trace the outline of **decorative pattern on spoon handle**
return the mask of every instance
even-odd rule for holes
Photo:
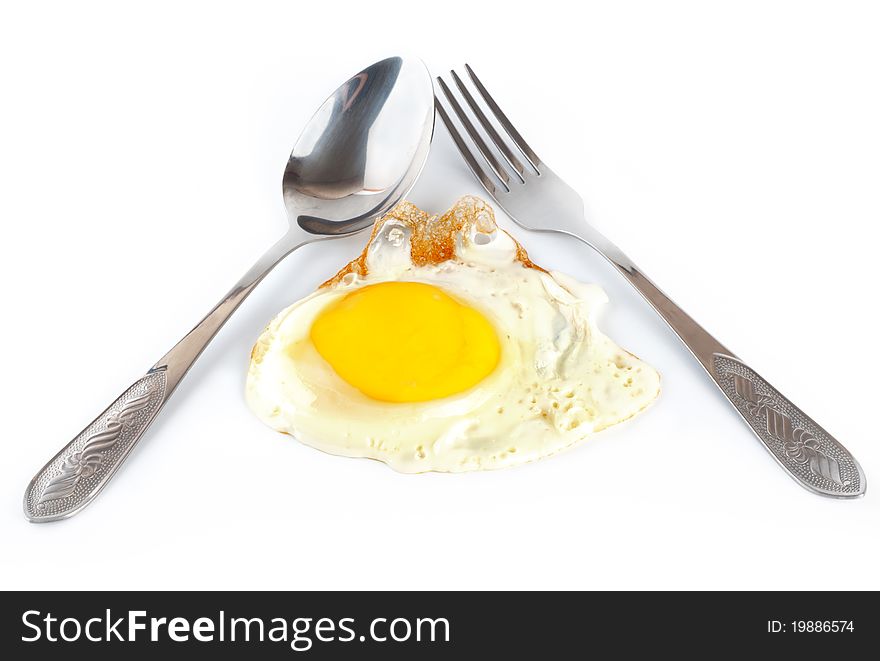
[[[770,452],[791,475],[805,487],[826,495],[845,498],[863,495],[866,488],[865,478],[860,466],[847,449],[749,367],[736,358],[716,353],[713,358],[714,377],[724,393]]]
[[[168,390],[165,369],[150,372],[133,384],[100,415],[55,456],[33,479],[25,493],[24,510],[28,519],[35,522],[51,521],[68,517],[85,507],[109,480],[148,427],[164,402]]]

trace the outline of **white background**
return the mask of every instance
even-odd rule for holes
[[[23,2],[0,15],[0,218],[2,222],[2,448],[0,452],[0,584],[5,588],[875,588],[880,588],[880,447],[877,429],[877,243],[880,218],[880,15],[872,2],[500,3],[446,0],[434,7],[409,1],[124,4]],[[250,346],[274,313],[309,292],[362,248],[363,236],[301,250],[270,276],[210,346],[137,450],[98,500],[71,521],[30,525],[21,514],[21,495],[34,472],[193,325],[284,230],[280,175],[299,130],[328,93],[361,67],[396,52],[419,54],[436,73],[469,61],[542,157],[584,196],[595,222],[696,318],[851,449],[868,475],[869,493],[859,501],[834,501],[809,494],[783,473],[665,326],[598,256],[573,240],[517,233],[537,263],[604,286],[612,298],[600,321],[607,333],[663,372],[663,395],[647,413],[552,459],[505,471],[457,475],[399,475],[380,463],[327,456],[271,431],[249,414],[242,397]],[[429,164],[410,198],[425,209],[442,212],[461,194],[482,192],[458,158],[439,123]]]

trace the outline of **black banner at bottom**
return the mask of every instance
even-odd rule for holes
[[[193,654],[232,651],[250,658],[351,658],[379,654],[386,658],[446,658],[453,654],[491,651],[494,657],[503,654],[549,658],[602,652],[611,644],[615,656],[646,652],[708,655],[755,651],[833,654],[870,649],[880,640],[874,594],[818,592],[784,593],[672,593],[420,592],[269,592],[128,593],[120,592],[3,593],[2,650],[6,659],[46,658],[52,654],[87,652],[90,659],[114,659],[131,650],[161,654],[163,659],[191,658]]]

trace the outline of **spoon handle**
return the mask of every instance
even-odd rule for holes
[[[31,522],[44,522],[66,518],[78,512],[92,500],[109,480],[150,425],[170,394],[166,369],[151,370],[132,385],[39,471],[26,490],[24,500],[24,514]]]
[[[289,232],[265,253],[215,307],[183,338],[142,377],[135,382],[38,472],[26,489],[23,503],[25,516],[32,522],[47,522],[69,517],[79,512],[93,500],[114,474],[152,423],[190,368],[226,321],[263,278],[286,256],[306,242],[299,240],[300,235]]]

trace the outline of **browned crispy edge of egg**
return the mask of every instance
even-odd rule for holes
[[[462,232],[466,233],[472,228],[478,232],[489,234],[498,230],[493,209],[483,200],[474,196],[463,196],[442,216],[432,215],[408,201],[403,201],[374,223],[371,235],[361,254],[345,266],[334,276],[320,285],[319,289],[337,284],[346,274],[353,273],[361,277],[367,275],[367,255],[371,245],[387,221],[397,221],[407,226],[411,231],[411,259],[415,266],[435,265],[455,258],[456,237]],[[525,267],[546,271],[530,260],[526,251],[516,239],[510,236],[517,248],[515,259]]]

